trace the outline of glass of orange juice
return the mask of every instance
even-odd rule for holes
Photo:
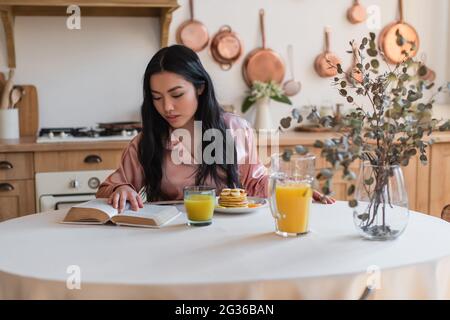
[[[207,186],[188,186],[184,188],[184,205],[186,210],[188,221],[188,225],[193,226],[206,226],[211,224],[215,206],[216,201],[215,192],[215,188]]]
[[[270,208],[275,221],[276,233],[284,237],[300,236],[309,233],[309,221],[313,190],[311,185],[314,181],[315,169],[315,155],[292,155],[288,162],[280,154],[276,154],[271,157],[271,171],[269,187],[269,198]]]

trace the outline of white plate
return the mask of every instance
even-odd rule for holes
[[[242,208],[220,208],[216,207],[214,211],[218,213],[228,213],[232,214],[237,213],[248,213],[256,211],[262,208],[264,208],[268,206],[268,200],[264,198],[252,197],[247,197],[249,203],[262,203],[262,205],[257,207],[251,208],[246,207]],[[218,196],[216,199],[216,205],[218,205]]]

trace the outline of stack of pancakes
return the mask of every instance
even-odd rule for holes
[[[238,188],[232,189],[226,188],[221,191],[221,192],[218,200],[219,206],[229,208],[237,208],[248,207],[247,193],[246,193],[244,189],[240,189]]]

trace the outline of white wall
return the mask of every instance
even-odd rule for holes
[[[31,83],[38,87],[40,102],[40,126],[56,126],[93,125],[97,122],[133,120],[139,119],[139,107],[142,95],[142,76],[148,61],[158,48],[159,40],[159,25],[157,19],[137,18],[82,18],[82,30],[72,31],[65,28],[65,17],[17,17],[16,21],[17,83]],[[333,102],[342,101],[330,84],[330,80],[319,78],[315,73],[312,66],[315,57],[323,48],[323,27],[328,24],[333,28],[332,49],[341,56],[346,66],[350,63],[351,57],[345,53],[350,39],[360,39],[370,31],[365,24],[352,25],[346,21],[345,13],[353,0],[196,0],[196,18],[204,22],[212,36],[222,25],[229,24],[241,37],[245,46],[245,54],[261,44],[258,15],[259,8],[266,8],[267,45],[286,58],[286,48],[289,43],[293,44],[295,57],[295,71],[303,86],[302,92],[292,100],[296,106],[312,103],[320,104],[328,100]],[[450,67],[448,60],[448,23],[449,7],[448,0],[405,0],[405,19],[416,27],[421,37],[421,52],[426,52],[429,66],[437,71],[439,82],[443,82]],[[222,71],[212,59],[207,49],[199,54],[214,81],[220,102],[240,107],[246,88],[241,75],[242,58],[230,71]],[[397,0],[361,0],[364,5],[378,5],[381,10],[381,23],[382,27],[396,18]],[[181,7],[174,13],[169,42],[175,44],[175,32],[178,25],[189,16],[187,0],[179,0]],[[287,106],[274,103],[272,109],[275,123],[290,110]],[[4,37],[1,32],[0,41],[0,70],[6,70],[6,57]]]

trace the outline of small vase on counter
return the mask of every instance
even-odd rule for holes
[[[13,91],[13,80],[15,72],[15,69],[10,69],[8,78],[3,88],[0,98],[0,139],[18,139],[20,135],[19,126],[19,113],[17,108],[14,108],[14,104],[15,103],[11,104],[10,97],[11,91]]]
[[[19,134],[19,113],[17,108],[9,108],[5,109],[0,109],[0,139],[18,139],[20,135]]]
[[[261,132],[272,131],[276,129],[273,127],[269,108],[270,108],[270,98],[268,97],[263,97],[260,99],[258,99],[255,103],[256,114],[255,119],[254,128],[255,128],[257,132]]]

